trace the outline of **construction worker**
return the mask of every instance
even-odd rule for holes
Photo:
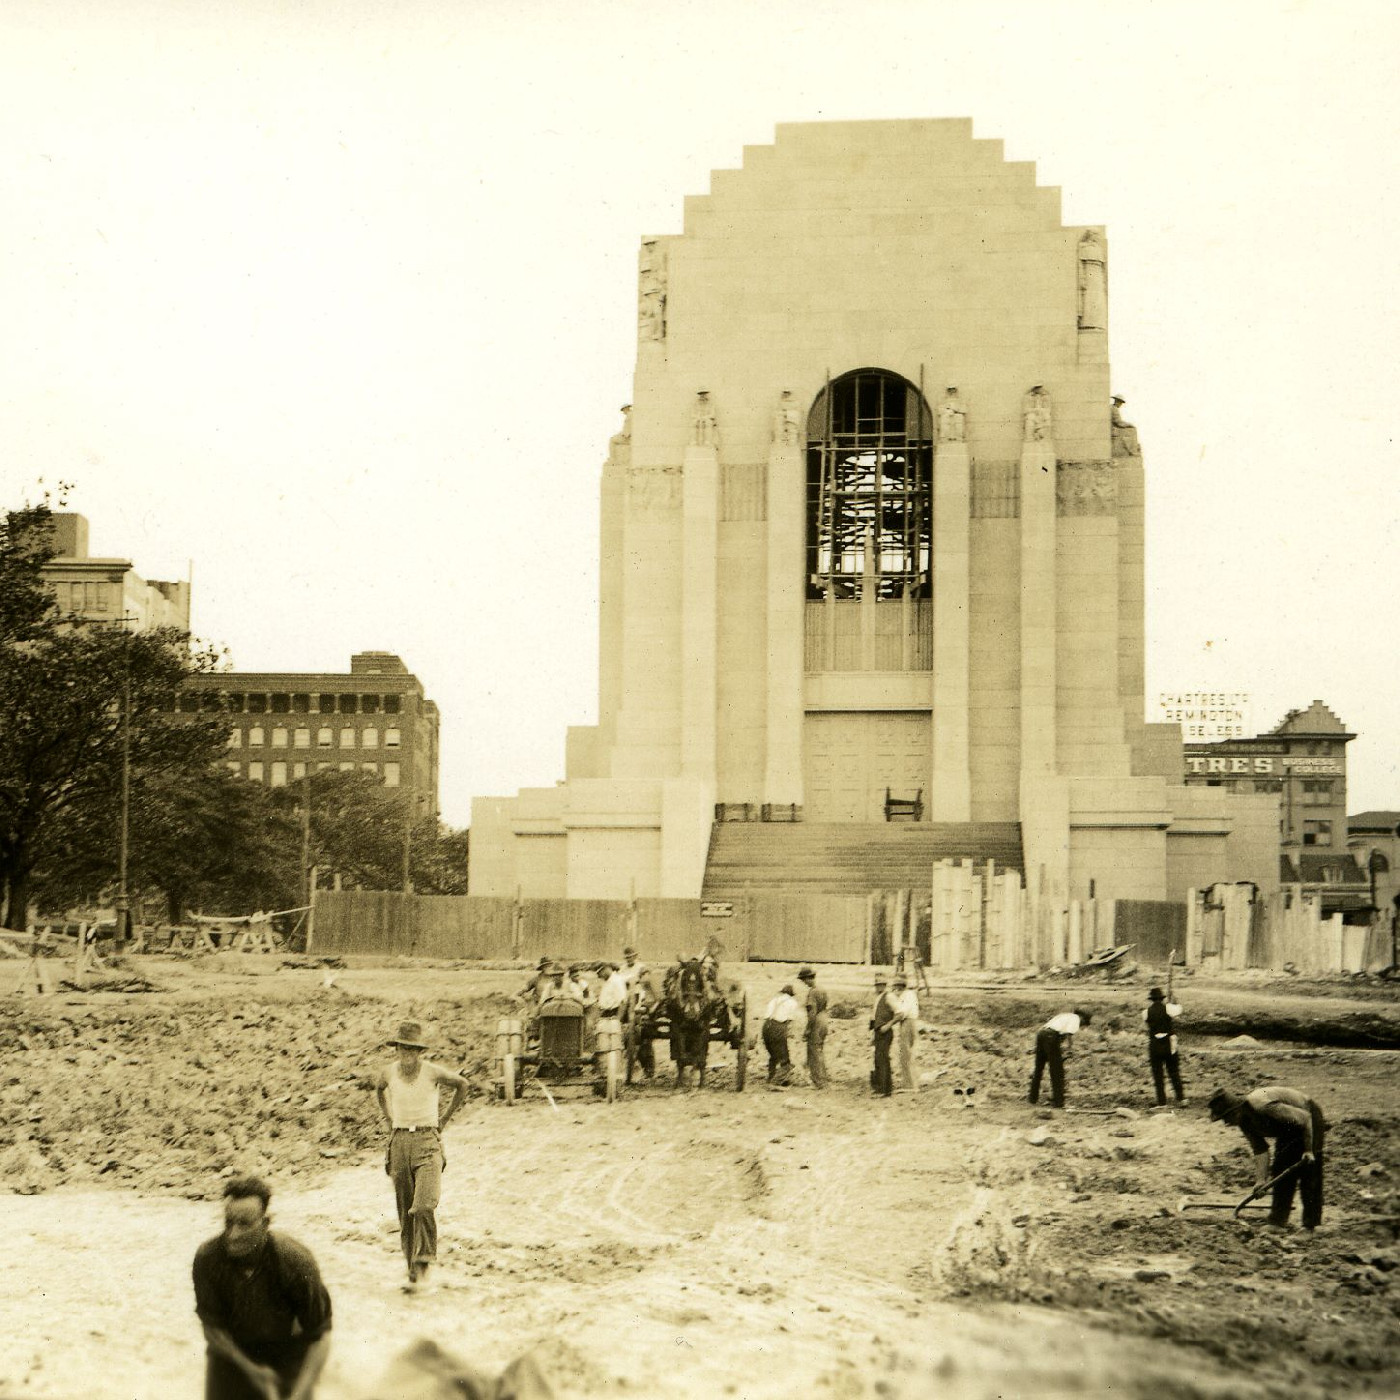
[[[541,1005],[550,1000],[576,996],[571,984],[567,983],[565,969],[562,964],[550,962],[543,970],[541,981],[538,988],[538,998]]]
[[[594,998],[587,980],[587,967],[583,964],[577,963],[570,966],[568,970],[568,977],[564,985],[566,994],[580,1001],[588,1008],[593,1004]]]
[[[1178,1004],[1167,1000],[1160,987],[1152,987],[1149,992],[1149,1005],[1143,1014],[1148,1036],[1149,1063],[1154,1085],[1156,1103],[1159,1107],[1165,1105],[1165,1077],[1170,1076],[1176,1102],[1181,1105],[1184,1101],[1174,1021],[1181,1015],[1182,1007]]]
[[[1073,1036],[1083,1027],[1090,1024],[1092,1017],[1089,1011],[1078,1008],[1052,1017],[1038,1032],[1035,1044],[1035,1061],[1028,1101],[1034,1105],[1038,1102],[1043,1074],[1048,1065],[1051,1082],[1052,1107],[1063,1108],[1065,1097],[1064,1059],[1070,1051]]]
[[[543,999],[543,991],[548,979],[548,971],[551,961],[548,956],[542,956],[537,963],[535,972],[517,995],[518,999],[527,1000],[532,999],[537,1003]]]
[[[872,1089],[876,1095],[890,1097],[893,1091],[890,1052],[897,1012],[887,988],[887,979],[882,975],[877,975],[874,982],[876,997],[869,1022],[874,1048],[874,1065],[870,1079]]]
[[[916,993],[908,985],[906,978],[901,974],[893,980],[891,997],[896,1013],[894,1036],[898,1051],[899,1070],[897,1092],[914,1092],[917,1088],[914,1064],[919,1008]]]
[[[657,998],[649,973],[643,972],[636,978],[632,988],[629,1016],[635,1023],[637,1030],[637,1061],[649,1081],[653,1077],[655,1070],[654,1048],[649,1032],[657,1011]]]
[[[1219,1089],[1209,1101],[1210,1118],[1239,1128],[1253,1150],[1256,1190],[1273,1181],[1269,1223],[1279,1229],[1287,1226],[1296,1189],[1301,1184],[1303,1228],[1313,1230],[1321,1221],[1323,1201],[1323,1143],[1327,1125],[1319,1105],[1300,1091],[1282,1086],[1257,1089],[1244,1096]],[[1270,1163],[1269,1138],[1277,1141]]]
[[[798,975],[806,990],[806,1022],[804,1030],[808,1074],[813,1088],[824,1089],[830,1081],[823,1054],[829,1026],[827,993],[816,985],[816,974],[812,968],[803,968]]]
[[[381,1071],[376,1086],[376,1101],[390,1131],[385,1167],[394,1185],[401,1243],[408,1270],[407,1292],[425,1291],[428,1272],[437,1255],[436,1209],[440,1198],[441,1173],[446,1163],[440,1136],[468,1092],[467,1080],[422,1056],[428,1047],[420,1021],[406,1019],[386,1044],[396,1049],[396,1060]],[[443,1112],[439,1092],[443,1086],[452,1089],[452,1098]]]
[[[762,1022],[762,1038],[769,1058],[767,1076],[769,1082],[784,1086],[791,1081],[791,1064],[789,1042],[790,1025],[799,1008],[791,984],[783,986],[767,1005]]]
[[[638,960],[638,956],[636,948],[630,945],[623,948],[623,962],[619,972],[630,989],[639,977],[647,975],[649,969]]]
[[[267,1400],[282,1396],[310,1400],[331,1346],[332,1304],[312,1254],[294,1238],[269,1229],[270,1187],[257,1177],[239,1177],[225,1184],[224,1230],[199,1246],[194,1258],[193,1277],[197,1313],[207,1344],[205,1396],[212,1400]]]
[[[628,984],[617,965],[609,962],[605,962],[599,965],[598,971],[601,981],[598,993],[598,1007],[600,1017],[615,1018],[620,1016],[621,1009],[628,996],[629,989]]]

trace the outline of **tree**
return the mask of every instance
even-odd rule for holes
[[[463,895],[467,894],[469,851],[469,829],[454,830],[432,818],[419,823],[413,830],[410,869],[413,886],[418,892],[430,894]]]
[[[190,651],[188,635],[167,628],[136,633],[59,614],[40,574],[53,552],[47,504],[8,512],[0,529],[0,624],[5,630],[0,651],[0,881],[6,898],[5,925],[24,927],[33,875],[56,851],[52,843],[80,823],[109,831],[115,871],[124,747],[133,785],[204,774],[222,749],[227,735],[215,718],[176,714],[175,701],[182,679],[191,672],[213,669],[213,654]]]
[[[297,907],[303,894],[299,826],[263,786],[231,775],[215,765],[197,773],[173,772],[138,775],[131,787],[129,885],[146,897],[160,895],[170,922],[182,922],[188,909],[241,915],[255,910]],[[46,856],[34,878],[33,895],[50,907],[63,907],[112,885],[114,855],[106,808],[81,807],[62,814],[46,842]]]
[[[369,889],[402,889],[405,855],[409,857],[409,875],[416,889],[429,893],[463,893],[466,879],[466,833],[452,833],[432,819],[411,824],[409,798],[403,790],[384,787],[376,778],[363,772],[326,769],[278,791],[278,800],[286,810],[299,812],[308,790],[310,794],[308,860],[324,876],[338,875],[354,886]]]

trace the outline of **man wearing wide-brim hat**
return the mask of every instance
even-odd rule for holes
[[[1303,1227],[1310,1230],[1320,1224],[1323,1206],[1323,1147],[1328,1124],[1318,1103],[1300,1091],[1286,1086],[1270,1086],[1242,1095],[1219,1089],[1207,1103],[1211,1120],[1224,1122],[1241,1130],[1254,1154],[1255,1187],[1260,1188],[1273,1180],[1269,1224],[1283,1229],[1290,1217],[1295,1193],[1301,1186]],[[1270,1139],[1275,1145],[1270,1163]]]
[[[441,1172],[445,1166],[441,1135],[463,1099],[468,1087],[465,1079],[422,1056],[428,1045],[421,1021],[406,1018],[385,1044],[397,1049],[397,1060],[381,1071],[376,1087],[377,1101],[390,1131],[385,1166],[394,1186],[402,1247],[408,1270],[408,1291],[420,1291],[438,1254],[436,1211],[440,1197]],[[450,1087],[453,1095],[445,1111],[441,1110],[441,1088]]]

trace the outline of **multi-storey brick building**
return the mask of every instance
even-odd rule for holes
[[[232,773],[276,788],[323,770],[362,771],[378,777],[387,787],[408,789],[418,817],[438,815],[439,711],[425,695],[423,686],[395,654],[372,651],[352,655],[349,673],[216,673],[189,678],[179,704],[188,711],[217,710],[226,713],[230,725],[226,764]]]
[[[1369,878],[1349,849],[1346,807],[1346,746],[1356,737],[1324,703],[1316,699],[1307,709],[1291,711],[1275,728],[1261,735],[1184,746],[1185,780],[1188,786],[1224,789],[1233,793],[1274,795],[1278,801],[1280,881],[1303,885],[1320,893],[1324,914],[1339,912],[1360,918],[1371,912]]]
[[[190,621],[190,586],[188,581],[168,582],[142,579],[129,560],[118,558],[92,558],[88,551],[89,524],[85,517],[76,513],[55,513],[52,518],[52,533],[57,552],[41,572],[44,580],[53,591],[60,612],[95,622],[119,623],[136,632],[167,626],[188,633]]]

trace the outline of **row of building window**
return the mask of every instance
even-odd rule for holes
[[[79,614],[105,613],[119,611],[118,603],[120,598],[119,586],[108,582],[58,582],[51,585],[60,612]]]
[[[260,761],[249,762],[245,768],[240,762],[229,761],[227,765],[229,771],[236,776],[245,776],[252,781],[262,782],[266,780],[273,787],[285,786],[288,782],[304,779],[310,771],[321,772],[335,767],[346,773],[358,769],[373,775],[382,775],[385,787],[398,787],[401,780],[400,763],[386,762],[382,766],[375,763],[358,763],[347,761],[338,763],[318,762],[313,765],[303,762],[274,761],[269,766]]]
[[[1255,779],[1250,780],[1208,779],[1205,786],[1224,787],[1232,791],[1282,794],[1284,789],[1283,779]],[[1301,804],[1306,805],[1331,805],[1336,799],[1334,784],[1326,780],[1306,780],[1301,783]]]
[[[310,728],[300,727],[293,730],[283,727],[274,727],[271,731],[271,747],[282,748],[309,749],[312,745]],[[377,728],[354,729],[346,727],[339,730],[339,748],[355,748],[357,733],[359,737],[358,747],[365,749],[379,748],[380,733]],[[255,748],[267,745],[266,730],[259,725],[247,729],[247,746]],[[335,748],[335,731],[330,727],[320,727],[316,733],[316,748]],[[390,728],[383,731],[384,748],[397,749],[401,746],[401,729]],[[228,747],[237,748],[243,745],[244,730],[234,728],[229,733]]]
[[[402,712],[402,697],[398,694],[341,694],[231,693],[207,691],[198,694],[186,692],[179,698],[179,710],[188,713],[196,712],[265,714],[398,714]]]

